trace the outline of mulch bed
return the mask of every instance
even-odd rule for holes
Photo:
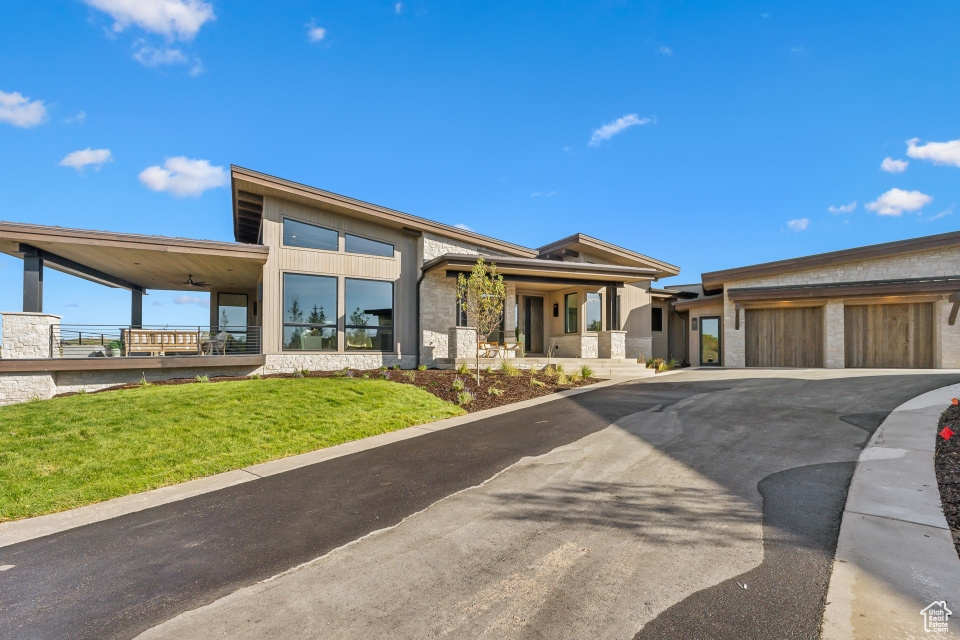
[[[935,467],[944,513],[949,524],[958,555],[960,555],[960,406],[952,405],[941,415],[937,431],[941,431],[945,425],[957,433],[947,440],[938,435],[936,437]]]
[[[557,384],[557,378],[553,373],[523,370],[517,376],[509,376],[497,370],[487,373],[481,372],[481,382],[477,386],[475,373],[461,374],[451,370],[359,370],[351,369],[348,377],[358,378],[387,379],[402,384],[412,384],[444,400],[457,404],[460,392],[454,388],[456,378],[463,382],[463,390],[469,392],[473,397],[472,401],[462,406],[467,412],[474,412],[506,405],[547,395],[559,391],[588,385],[599,381],[595,378],[572,381],[568,380],[566,384]],[[149,382],[150,386],[161,386],[199,383],[195,378],[181,378]],[[329,378],[334,377],[344,377],[344,373],[339,371],[305,371],[305,377]],[[138,388],[140,384],[133,383],[113,386],[88,393],[100,393],[124,389]],[[250,379],[246,377],[209,377],[209,383],[215,383]],[[294,378],[293,372],[261,376],[265,378]],[[77,393],[60,393],[55,397],[67,397]],[[502,390],[500,394],[490,393],[491,389]],[[538,381],[541,385],[532,384],[531,379]]]

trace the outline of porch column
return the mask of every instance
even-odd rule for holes
[[[608,286],[606,289],[606,311],[607,325],[606,329],[609,331],[619,331],[620,327],[619,310],[617,302],[617,286]]]
[[[131,290],[131,328],[142,328],[143,316],[142,303],[143,291],[137,290]]]
[[[41,313],[43,304],[43,256],[36,248],[24,248],[23,255],[24,264],[23,287],[23,312]]]

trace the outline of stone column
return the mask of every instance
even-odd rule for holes
[[[456,359],[476,358],[477,352],[477,334],[476,329],[468,327],[451,327],[448,331],[448,357],[452,362]]]
[[[845,364],[844,329],[844,306],[842,301],[829,301],[824,308],[824,368],[844,368]]]
[[[2,342],[0,346],[0,359],[46,358],[59,357],[52,349],[52,327],[59,325],[61,317],[42,313],[4,312],[0,314],[0,338]]]
[[[598,358],[621,359],[626,359],[626,331],[612,331],[603,331],[598,333]]]
[[[723,367],[734,368],[740,368],[745,367],[745,318],[743,308],[738,309],[735,303],[727,299],[727,295],[724,291],[723,315],[721,331],[722,335],[721,344],[721,363]],[[739,322],[737,322],[737,315],[740,315]]]

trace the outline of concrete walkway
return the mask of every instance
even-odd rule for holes
[[[960,393],[960,385],[952,385],[923,394],[901,405],[886,418],[861,454],[848,494],[824,616],[822,640],[877,639],[907,639],[932,637],[924,631],[921,610],[934,601],[945,600],[956,616],[950,623],[950,634],[934,634],[941,638],[960,638],[960,562],[941,505],[933,461],[939,416]]]

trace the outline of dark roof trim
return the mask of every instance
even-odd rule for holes
[[[483,256],[487,262],[494,263],[501,268],[522,268],[530,270],[577,274],[592,274],[616,277],[627,277],[651,280],[656,276],[657,269],[623,266],[546,260],[534,258],[523,258],[500,256]],[[469,270],[476,262],[478,256],[467,254],[444,254],[425,263],[420,269],[425,273],[440,266],[459,267]]]
[[[960,275],[943,277],[869,281],[808,285],[746,288],[736,288],[727,290],[727,297],[732,301],[765,301],[788,300],[833,297],[863,297],[931,293],[960,292]]]
[[[251,185],[275,189],[281,192],[299,195],[318,203],[350,210],[381,221],[391,223],[395,226],[406,231],[425,231],[447,237],[451,237],[478,246],[515,255],[533,257],[537,254],[535,250],[434,221],[348,197],[338,194],[237,166],[231,164],[231,176],[234,187],[234,215],[236,220],[238,213],[237,198],[241,183],[245,183],[244,191],[249,191]]]
[[[721,294],[717,294],[685,300],[680,300],[672,304],[677,311],[682,311],[723,302],[723,297]]]
[[[960,245],[960,231],[878,244],[790,259],[771,262],[724,270],[702,273],[702,282],[705,289],[714,290],[720,289],[725,282],[785,273],[875,258],[880,258],[956,245]]]
[[[581,233],[576,233],[538,248],[537,252],[541,256],[556,252],[569,245],[580,243],[596,249],[622,255],[632,259],[649,263],[655,267],[662,273],[661,277],[677,275],[680,271],[679,267],[613,244]]]

